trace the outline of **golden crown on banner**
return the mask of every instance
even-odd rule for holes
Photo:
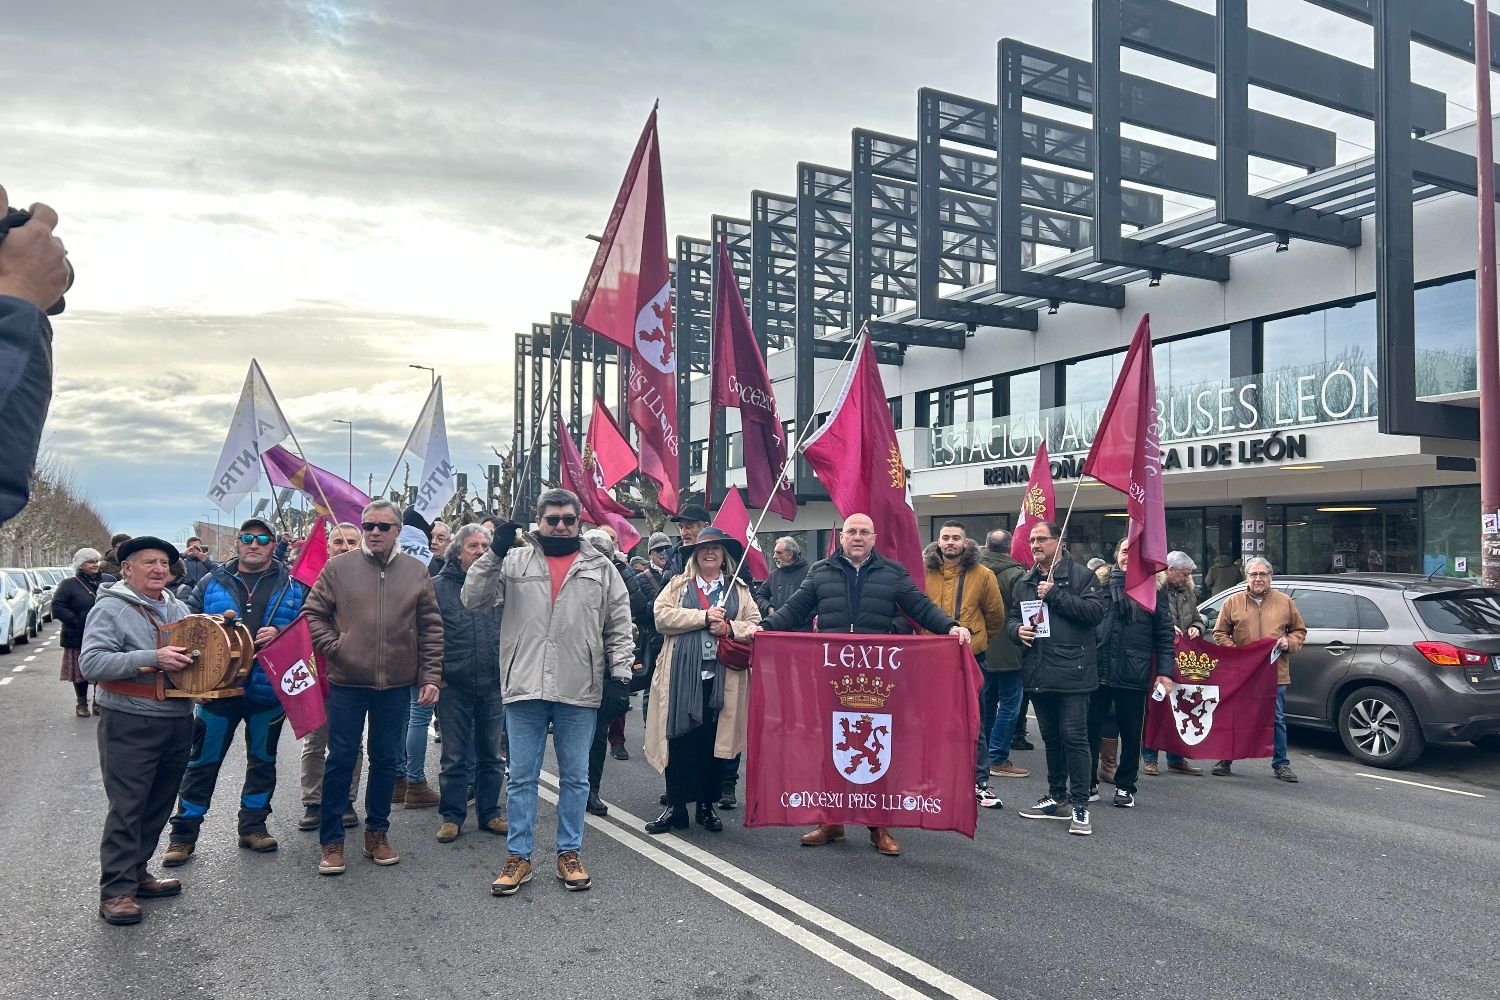
[[[864,673],[860,673],[855,677],[845,676],[839,681],[829,681],[842,705],[847,708],[857,710],[882,709],[894,690],[895,684],[886,682],[879,677],[870,682]]]
[[[1200,682],[1208,680],[1211,674],[1218,664],[1218,660],[1200,652],[1185,650],[1177,653],[1175,658],[1176,668],[1179,674],[1185,681]]]

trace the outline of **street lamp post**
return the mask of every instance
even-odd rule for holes
[[[338,418],[333,418],[333,422],[346,425],[348,429],[348,464],[347,481],[352,482],[352,439],[353,425],[352,421]]]
[[[435,368],[428,366],[417,364],[410,364],[407,366],[414,369],[427,370],[430,374],[430,385],[435,384],[436,376]]]

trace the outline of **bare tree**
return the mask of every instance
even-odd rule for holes
[[[110,532],[92,501],[75,484],[71,470],[45,445],[36,462],[31,481],[31,501],[15,518],[0,527],[0,558],[8,565],[35,566],[66,565],[75,550],[86,545],[104,549]]]

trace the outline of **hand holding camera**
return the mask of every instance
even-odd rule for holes
[[[56,212],[47,205],[38,203],[25,210],[6,208],[0,219],[0,295],[16,297],[32,303],[50,315],[60,314],[65,306],[63,295],[72,285],[73,271],[66,258],[66,251],[61,241],[52,234],[59,220]],[[0,186],[0,206],[8,204],[5,190]]]

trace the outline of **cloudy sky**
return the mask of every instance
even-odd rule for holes
[[[353,481],[384,480],[427,391],[427,374],[407,365],[434,365],[444,377],[450,436],[459,467],[473,474],[510,435],[513,335],[576,297],[620,176],[653,99],[659,98],[670,233],[706,237],[711,213],[747,214],[751,188],[790,191],[799,159],[848,166],[851,127],[913,132],[916,89],[923,84],[994,100],[996,41],[1005,35],[1088,57],[1088,0],[975,0],[720,3],[419,0],[59,0],[7,6],[0,33],[5,142],[0,181],[19,205],[42,199],[56,206],[79,280],[56,327],[57,379],[46,439],[118,530],[178,535],[212,508],[204,494],[250,357],[258,358],[311,460],[344,470],[347,432],[334,418],[354,421]],[[1251,0],[1252,23],[1369,60],[1369,31],[1292,0]],[[1425,59],[1418,73],[1471,106],[1462,67]],[[1291,113],[1337,124],[1343,158],[1363,155],[1364,125],[1294,107]],[[1174,80],[1204,90],[1212,78],[1173,71]],[[1474,116],[1450,105],[1450,125]],[[1258,107],[1285,107],[1257,94]]]

